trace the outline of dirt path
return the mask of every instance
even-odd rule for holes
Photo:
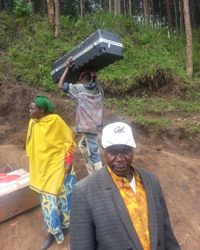
[[[172,131],[168,131],[169,136],[163,133],[152,137],[146,134],[142,128],[137,127],[134,131],[136,139],[137,147],[134,154],[134,165],[146,168],[157,175],[160,181],[166,200],[173,229],[179,243],[183,243],[181,250],[200,250],[200,183],[200,156],[197,149],[192,150],[191,140],[185,136],[184,139]],[[28,162],[25,150],[25,143],[26,133],[29,117],[27,110],[28,105],[40,91],[25,86],[8,84],[0,87],[0,172],[10,172],[10,166],[14,169],[23,168],[28,171]],[[47,233],[43,220],[42,212],[39,206],[1,223],[0,226],[0,250],[35,250],[40,249],[40,245]],[[47,95],[55,106],[56,112],[61,116],[75,132],[75,122],[74,109],[69,98],[58,97]],[[75,149],[73,162],[78,180],[86,176],[87,172],[82,159],[78,146]],[[50,249],[59,250],[70,249],[69,244],[69,235],[67,234],[63,243],[57,246],[56,241]],[[117,118],[109,110],[105,110],[105,121]],[[77,144],[81,136],[80,134],[76,134],[75,140]],[[103,163],[104,159],[100,150]]]

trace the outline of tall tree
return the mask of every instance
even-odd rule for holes
[[[153,0],[151,0],[151,7],[153,20],[153,27],[155,23],[155,16],[154,5]]]
[[[136,12],[136,5],[135,0],[133,0],[133,16]]]
[[[118,13],[118,0],[114,0],[114,14],[117,15]]]
[[[149,4],[149,0],[143,0],[144,15],[146,25],[149,25],[150,21],[150,11]]]
[[[56,26],[55,37],[56,39],[59,35],[60,31],[60,23],[59,19],[60,15],[60,11],[59,0],[54,0],[55,6],[55,12]]]
[[[131,0],[129,0],[129,9],[130,17],[132,17],[132,13]]]
[[[159,15],[160,23],[162,26],[162,11],[161,0],[159,0]]]
[[[83,0],[80,0],[80,4],[81,14],[81,20],[83,17]]]
[[[47,0],[47,4],[48,12],[49,21],[51,29],[54,29],[54,11],[53,0]]]
[[[121,0],[118,0],[118,14],[122,13],[121,12]]]
[[[200,11],[200,0],[198,0],[198,1],[199,13]]]
[[[45,18],[46,11],[46,7],[45,0],[43,0],[43,18]]]
[[[193,63],[192,42],[192,37],[191,24],[190,15],[189,4],[189,0],[183,0],[184,9],[183,7],[184,13],[185,26],[186,32],[187,45],[186,54],[186,70],[187,74],[192,76],[193,74]]]
[[[196,25],[195,14],[195,9],[193,0],[192,0],[188,3],[191,5],[189,5],[191,16],[191,24],[193,29],[196,29]]]
[[[122,1],[124,2],[124,15],[126,19],[126,0]]]
[[[109,0],[109,10],[111,13],[112,9],[111,0]]]
[[[166,0],[167,15],[168,19],[168,26],[170,34],[171,36],[173,34],[173,30],[172,25],[171,16],[170,5],[169,0]]]
[[[176,34],[178,32],[178,28],[177,19],[177,13],[176,0],[173,0],[174,5],[175,17],[176,30]]]
[[[179,4],[180,18],[180,24],[181,38],[181,43],[182,41],[183,27],[183,11],[182,0],[179,0]]]

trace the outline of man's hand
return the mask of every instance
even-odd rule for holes
[[[58,88],[62,90],[63,90],[65,80],[68,73],[72,67],[73,67],[74,63],[71,63],[71,62],[73,58],[74,57],[69,57],[66,62],[66,68],[64,72],[63,73],[63,74],[60,79],[58,84]]]
[[[66,174],[70,172],[71,172],[72,168],[72,164],[67,162],[65,162],[65,170]]]
[[[75,64],[70,62],[74,59],[73,58],[72,56],[68,58],[66,62],[66,69],[70,70],[73,66]]]

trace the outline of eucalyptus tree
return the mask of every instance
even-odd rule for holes
[[[190,15],[189,4],[189,0],[183,0],[184,10],[184,18],[185,22],[186,36],[187,41],[186,58],[186,70],[187,74],[191,75],[192,77],[193,73],[193,61],[192,56],[193,58],[192,47],[192,35],[191,24]]]

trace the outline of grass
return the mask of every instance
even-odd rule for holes
[[[165,129],[163,130],[168,129],[171,125],[171,121],[168,117],[166,120],[165,118],[155,119],[149,119],[144,117],[140,117],[140,116],[136,118],[137,119],[132,120],[135,124],[135,122],[139,122],[143,124],[144,125],[155,125],[157,127],[162,127],[162,129]]]
[[[0,16],[1,35],[0,42],[0,48],[7,51],[6,63],[8,68],[12,68],[12,77],[17,81],[22,81],[34,86],[39,87],[44,90],[55,91],[55,86],[52,82],[50,72],[52,63],[71,50],[82,41],[96,30],[96,28],[102,29],[119,34],[126,51],[124,59],[113,64],[102,70],[98,75],[102,84],[107,91],[121,94],[129,92],[132,87],[141,84],[141,80],[151,79],[153,80],[157,71],[161,69],[164,75],[169,75],[178,81],[191,84],[191,79],[186,75],[185,68],[185,59],[186,43],[184,38],[182,44],[179,36],[169,39],[167,31],[161,28],[148,28],[144,25],[129,18],[125,19],[121,15],[118,19],[112,14],[107,14],[101,13],[87,16],[82,19],[74,20],[68,16],[61,16],[61,31],[58,39],[54,39],[54,32],[50,29],[48,20],[37,16],[28,18],[27,17],[14,19],[14,16],[9,16],[1,11]],[[200,46],[198,42],[198,36],[200,31],[195,31],[194,42],[194,64],[195,80],[200,78],[199,60],[200,56]]]
[[[185,68],[186,62],[186,40],[184,35],[181,39],[179,34],[175,37],[168,38],[168,31],[160,27],[147,27],[143,24],[137,22],[133,19],[120,16],[117,18],[111,13],[103,13],[88,15],[81,19],[76,20],[69,16],[60,16],[61,28],[59,39],[54,39],[54,30],[50,30],[48,18],[42,19],[37,16],[16,18],[1,11],[0,16],[0,52],[3,56],[0,59],[0,80],[7,77],[14,82],[20,81],[46,91],[60,93],[52,80],[50,73],[52,63],[53,63],[80,43],[99,28],[105,30],[118,34],[124,46],[124,59],[117,62],[98,72],[98,77],[101,84],[105,91],[110,93],[111,98],[106,98],[104,102],[105,107],[113,108],[117,112],[123,116],[128,115],[136,122],[140,122],[147,125],[154,124],[157,126],[167,128],[178,121],[179,117],[188,117],[194,112],[200,112],[200,103],[199,105],[200,94],[199,87],[195,88],[194,86],[199,86],[200,80],[200,44],[199,42],[200,30],[193,31],[193,51],[194,75],[193,79],[187,76]],[[179,89],[186,86],[187,91],[182,93],[186,100],[179,99],[174,93],[174,98],[166,99],[165,95],[168,90],[164,87],[168,84],[171,84]],[[155,90],[162,89],[162,94],[163,98],[149,98],[144,89]],[[184,125],[192,131],[198,131],[198,125],[192,123]],[[175,115],[174,120],[163,117],[169,114]],[[140,98],[135,94],[137,90],[140,90]]]
[[[109,108],[113,108],[114,107],[119,113],[122,112],[132,116],[144,115],[149,113],[150,114],[164,115],[165,114],[171,112],[171,113],[186,117],[190,115],[192,112],[196,112],[200,111],[200,104],[198,100],[196,101],[183,101],[176,98],[174,98],[170,101],[163,98],[147,98],[143,96],[142,98],[133,98],[129,96],[124,97],[120,102],[118,98],[107,98],[104,102],[104,106]]]
[[[192,134],[200,132],[200,123],[193,121],[188,121],[188,119],[194,119],[194,117],[191,118],[192,114],[200,111],[200,104],[198,100],[194,101],[183,101],[177,98],[174,98],[170,100],[167,100],[163,98],[148,98],[144,91],[141,98],[133,98],[129,96],[126,96],[120,100],[119,98],[108,98],[104,100],[104,107],[111,109],[117,114],[123,116],[127,116],[131,117],[132,121],[136,123],[137,122],[148,125],[154,125],[158,127],[162,127],[164,129],[169,129],[170,126],[180,126],[180,120],[181,122],[181,126],[183,126]],[[166,117],[172,117],[170,118],[164,118]]]

